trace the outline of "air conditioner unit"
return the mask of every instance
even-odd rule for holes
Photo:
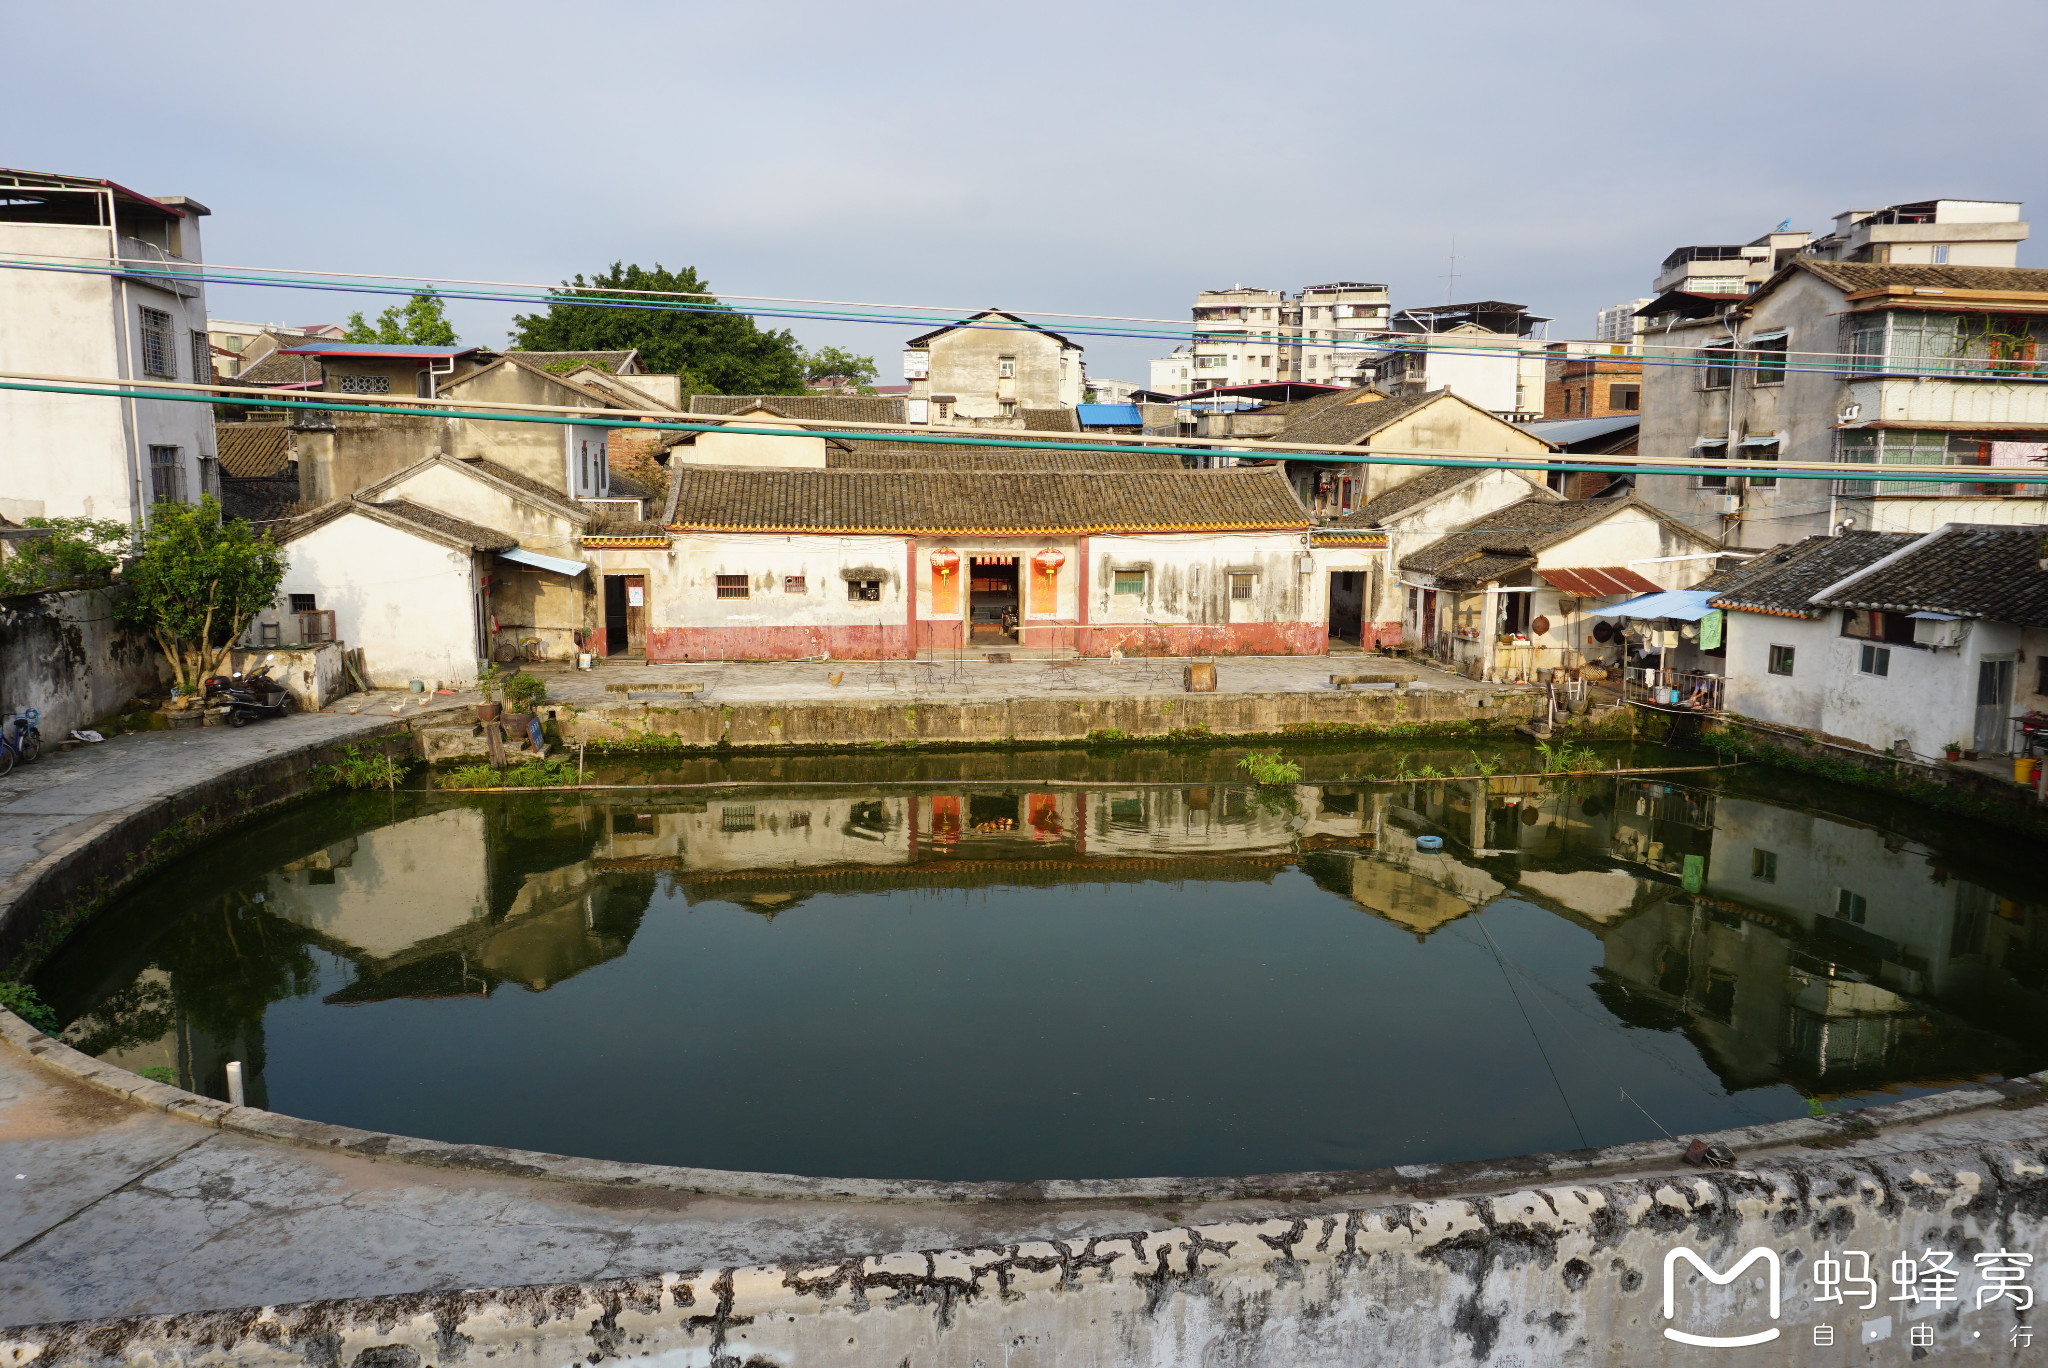
[[[1915,644],[1936,649],[1951,649],[1961,645],[1966,624],[1963,620],[1914,617],[1913,622]]]
[[[1722,494],[1718,500],[1718,511],[1725,516],[1732,516],[1740,513],[1742,506],[1742,499],[1739,493]]]

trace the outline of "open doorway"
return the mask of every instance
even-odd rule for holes
[[[1331,571],[1329,575],[1329,599],[1328,634],[1331,647],[1343,646],[1356,649],[1361,647],[1365,571]]]
[[[1018,626],[1021,616],[1019,556],[970,556],[971,568],[969,603],[969,638],[972,643],[1013,644],[1018,638]]]
[[[644,655],[646,648],[646,599],[645,576],[637,574],[606,574],[604,578],[604,655],[635,654]]]

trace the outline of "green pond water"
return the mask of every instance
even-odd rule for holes
[[[1464,748],[1400,752],[1323,747],[1293,749],[1300,785],[1251,788],[1227,750],[808,757],[611,765],[592,778],[669,788],[523,795],[333,794],[292,806],[182,859],[103,915],[46,964],[36,983],[80,1049],[220,1097],[229,1060],[242,1060],[251,1105],[369,1129],[624,1160],[820,1175],[982,1179],[1265,1173],[1485,1157],[1648,1139],[1849,1107],[2048,1066],[2048,940],[2028,843],[1766,771],[1366,782],[1363,775],[1471,766]],[[1608,765],[1704,764],[1711,756],[1603,749]],[[1539,768],[1525,751],[1481,744],[1503,775]]]

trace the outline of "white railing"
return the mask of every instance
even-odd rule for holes
[[[1724,680],[1722,676],[1702,672],[1631,666],[1624,671],[1624,697],[1628,701],[1661,708],[1713,712],[1722,711]]]

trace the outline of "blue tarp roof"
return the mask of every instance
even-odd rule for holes
[[[1685,621],[1698,621],[1711,612],[1710,602],[1718,592],[1710,590],[1677,590],[1648,594],[1601,610],[1588,616],[1645,619],[1675,619]]]
[[[1143,426],[1143,419],[1139,409],[1135,404],[1116,405],[1110,404],[1084,404],[1076,406],[1077,419],[1082,427],[1108,426]]]

